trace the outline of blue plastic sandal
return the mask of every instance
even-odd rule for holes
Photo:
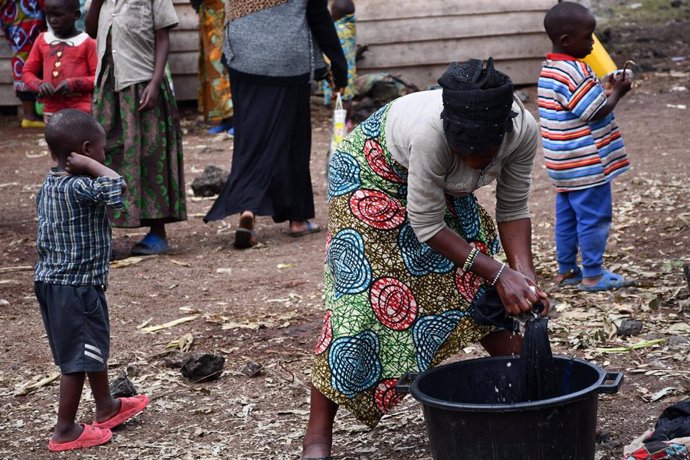
[[[581,283],[583,278],[582,271],[580,267],[576,267],[575,269],[572,269],[566,273],[561,274],[568,276],[562,280],[559,284],[560,286],[564,286],[577,285]]]
[[[152,255],[161,254],[167,251],[169,248],[167,241],[156,234],[148,233],[143,239],[134,245],[131,251],[131,254],[136,255]]]
[[[635,280],[627,279],[620,275],[615,274],[605,269],[602,276],[596,284],[590,286],[582,284],[578,284],[578,289],[583,291],[592,292],[616,289],[635,285],[636,284]]]
[[[321,232],[321,227],[317,224],[307,221],[305,230],[293,232],[288,230],[287,235],[293,237],[300,237],[315,233]]]
[[[227,131],[233,128],[232,124],[228,122],[224,123],[221,123],[215,126],[210,128],[207,130],[208,134],[219,134]]]

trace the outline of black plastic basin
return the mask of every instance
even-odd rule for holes
[[[598,393],[617,393],[623,378],[622,372],[608,373],[599,367],[579,359],[558,356],[554,358],[560,388],[557,397],[536,401],[520,401],[522,391],[518,357],[495,357],[462,361],[430,369],[416,376],[401,378],[397,391],[409,393],[422,404],[434,460],[594,460],[598,397]]]

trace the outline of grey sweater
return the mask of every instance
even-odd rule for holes
[[[322,51],[330,58],[336,83],[347,79],[347,64],[334,27],[326,6],[326,0],[290,0],[286,3],[249,14],[229,22],[227,26],[224,53],[228,67],[237,74],[249,76],[256,82],[266,80],[271,83],[294,84],[305,83],[310,80],[323,78],[326,65],[322,56]]]
[[[507,133],[495,160],[482,171],[470,168],[456,155],[451,152],[446,141],[440,116],[443,106],[441,90],[418,92],[393,101],[387,120],[385,131],[387,143],[393,158],[408,169],[407,209],[411,225],[420,242],[425,242],[445,227],[444,216],[446,209],[445,195],[464,196],[496,179],[496,218],[498,222],[510,221],[529,217],[528,199],[530,194],[531,176],[535,155],[539,145],[540,133],[536,121],[516,97],[511,109],[518,114],[513,121],[513,132]]]

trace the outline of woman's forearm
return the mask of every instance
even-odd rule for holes
[[[169,30],[166,28],[162,29],[156,30],[155,35],[154,67],[154,73],[153,71],[152,81],[157,84],[161,82],[164,76],[166,63],[167,63],[169,52]]]
[[[90,5],[86,15],[85,22],[85,28],[87,33],[93,38],[97,38],[98,26],[99,18],[103,0],[93,0]]]
[[[449,228],[445,227],[428,240],[427,244],[437,252],[461,267],[463,266],[473,247],[465,240]],[[471,272],[476,274],[489,282],[493,280],[501,267],[501,263],[480,252],[476,257],[472,265]]]
[[[536,283],[536,278],[531,247],[531,237],[532,233],[531,224],[531,219],[528,218],[505,222],[498,223],[498,232],[510,267],[520,272]]]

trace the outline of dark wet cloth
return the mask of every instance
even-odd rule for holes
[[[523,345],[521,350],[519,371],[522,379],[522,392],[515,402],[540,400],[558,396],[558,379],[548,336],[548,319],[543,317],[536,317],[527,321],[523,339]],[[519,331],[519,322],[508,315],[495,287],[488,287],[477,299],[471,312],[472,318],[480,325],[490,325],[495,326],[500,330]],[[536,305],[535,310],[540,312],[541,306]]]
[[[520,368],[523,380],[524,401],[536,401],[558,396],[558,381],[554,362],[548,336],[548,319],[543,317],[537,317],[527,321],[520,358]]]
[[[657,422],[654,432],[646,442],[653,441],[665,441],[690,436],[690,400],[686,400],[670,406],[665,409]]]
[[[500,145],[506,131],[512,128],[512,116],[511,109],[513,98],[513,85],[510,77],[503,73],[495,70],[492,58],[489,58],[485,69],[481,60],[473,59],[461,63],[457,62],[451,63],[438,82],[443,89],[443,99],[444,109],[441,116],[444,122],[444,130],[450,147],[460,147],[460,151],[464,153],[480,152],[486,146]]]
[[[495,287],[490,286],[477,298],[474,307],[471,311],[472,318],[480,325],[494,326],[499,330],[519,331],[519,323],[514,319],[508,316],[506,311]]]

